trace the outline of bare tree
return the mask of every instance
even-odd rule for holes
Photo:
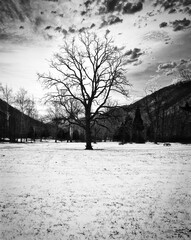
[[[49,99],[54,99],[60,103],[64,107],[66,112],[70,118],[69,120],[72,124],[76,124],[80,126],[85,130],[86,136],[86,149],[92,149],[91,141],[92,142],[91,130],[95,123],[96,118],[105,108],[112,91],[122,94],[126,96],[128,95],[127,87],[129,83],[125,76],[124,63],[122,55],[119,50],[113,44],[113,40],[106,35],[102,41],[96,34],[88,32],[80,34],[78,39],[74,38],[71,43],[65,42],[59,53],[55,54],[50,63],[52,70],[49,74],[39,74],[39,78],[42,80],[44,87],[53,90],[48,95]]]
[[[36,119],[38,118],[38,112],[36,108],[36,103],[33,96],[32,97],[28,97],[27,104],[26,108],[25,113],[29,116]]]
[[[14,103],[15,101],[15,106],[23,113],[25,113],[26,110],[28,105],[28,101],[27,92],[24,88],[20,88],[18,92],[16,94],[15,99]]]
[[[3,86],[1,83],[0,85],[0,94],[1,98],[9,104],[9,105],[13,103],[13,91],[11,87],[10,89],[7,85]]]
[[[6,130],[9,136],[10,134],[10,128],[9,124],[10,118],[10,114],[9,105],[13,103],[13,91],[11,87],[10,89],[7,85],[3,86],[0,82],[0,97],[7,103],[6,110]]]
[[[191,79],[191,71],[188,69],[180,69],[179,72],[179,74],[182,80],[185,81],[190,81]]]
[[[15,105],[22,113],[27,115],[33,118],[37,118],[37,113],[36,104],[34,98],[35,97],[30,97],[29,98],[28,93],[24,88],[20,88],[18,92],[16,94],[14,103]]]
[[[28,95],[28,93],[24,88],[20,88],[18,92],[16,93],[14,103],[16,108],[21,111],[20,127],[21,142],[22,142],[23,132],[25,127],[24,124],[24,114],[26,114],[31,117],[33,118],[37,118],[37,110],[36,110],[34,98],[30,98]]]
[[[59,129],[59,123],[60,125],[63,121],[64,120],[62,111],[58,102],[54,101],[50,101],[52,102],[49,102],[48,108],[47,110],[46,121],[52,121],[55,125],[55,130],[54,134],[55,142],[57,142],[58,138],[57,140]]]

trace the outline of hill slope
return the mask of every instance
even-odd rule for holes
[[[133,139],[133,135],[137,130],[134,124],[135,114],[137,108],[139,108],[143,122],[144,130],[140,131],[141,137],[147,140],[156,141],[191,141],[191,113],[185,109],[185,105],[191,106],[191,81],[188,81],[177,84],[168,86],[157,91],[145,97],[134,103],[127,106],[123,106],[116,109],[110,110],[113,116],[120,116],[120,120],[116,118],[112,123],[113,124],[108,123],[108,126],[113,129],[109,135],[114,137],[115,140],[132,141]]]
[[[42,139],[45,134],[45,130],[46,132],[48,128],[50,133],[54,131],[54,125],[53,128],[50,124],[46,124],[38,120],[34,119],[23,113],[22,113],[17,109],[8,104],[4,101],[0,99],[0,141],[8,138],[13,142],[20,138],[22,142],[22,138],[28,139],[27,138],[27,137],[33,139],[37,138],[41,138]]]

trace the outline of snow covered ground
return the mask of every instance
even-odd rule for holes
[[[169,239],[191,239],[191,145],[172,144],[171,146],[156,145],[149,143],[141,145],[135,144],[120,145],[116,143],[102,143],[94,144],[95,151],[86,151],[84,143],[70,143],[39,142],[30,144],[0,144],[0,240],[7,240],[15,239],[20,240],[38,240],[99,239],[126,239],[130,240]]]

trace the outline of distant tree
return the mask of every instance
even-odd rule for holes
[[[134,118],[132,127],[133,131],[133,141],[137,142],[138,143],[143,143],[144,141],[143,135],[142,133],[144,129],[143,119],[142,121],[142,119],[140,109],[138,105],[135,112],[135,116]]]
[[[41,130],[40,142],[41,141],[42,143],[42,139],[47,139],[50,135],[50,133],[47,125],[46,127],[45,125],[44,129]]]
[[[22,112],[22,113],[27,115],[33,118],[37,118],[38,112],[37,114],[36,104],[34,98],[35,97],[29,97],[28,93],[24,88],[20,88],[18,92],[16,94],[14,100],[14,104],[16,108]]]
[[[62,111],[58,102],[54,101],[50,101],[48,106],[46,118],[46,121],[53,122],[55,126],[55,135],[54,133],[55,142],[57,142],[57,139],[58,141],[60,135],[61,135],[60,131],[59,126],[62,122],[63,120],[64,122],[64,117]]]
[[[119,141],[123,144],[125,143],[126,133],[126,128],[125,123],[122,122],[120,126],[118,127],[114,133],[113,138],[114,141]]]
[[[10,89],[7,85],[3,86],[0,82],[0,97],[9,104],[9,105],[13,103],[13,91],[11,87]]]
[[[62,141],[66,138],[66,134],[64,130],[60,128],[58,131],[57,135],[57,139],[60,141]]]
[[[133,131],[132,133],[133,129],[133,119],[131,115],[129,114],[127,114],[125,121],[125,127],[126,125],[125,131],[126,135],[125,136],[125,142],[132,142],[132,137]]]
[[[28,97],[28,102],[25,113],[32,118],[37,119],[38,117],[38,112],[36,107],[36,103],[33,96],[31,97],[32,98]]]
[[[182,83],[191,81],[191,70],[186,68],[185,68],[184,64],[183,66],[179,66],[174,72],[174,77],[173,84],[182,84]]]
[[[113,138],[115,141],[119,141],[123,144],[128,143],[126,142],[131,142],[132,140],[132,124],[133,120],[131,116],[129,115],[131,114],[127,114],[127,115],[124,122],[123,121],[119,127],[118,127],[114,133]]]
[[[37,111],[35,105],[34,98],[30,98],[28,95],[28,93],[24,88],[20,88],[16,94],[14,100],[14,104],[17,109],[21,111],[22,115],[21,113],[20,127],[21,143],[22,141],[23,133],[25,128],[24,123],[24,114],[26,114],[32,118],[37,117]]]
[[[35,140],[35,131],[33,127],[31,125],[30,127],[27,134],[27,138],[30,138],[32,143],[33,140],[34,142]],[[27,139],[26,140],[27,142]]]
[[[185,106],[180,106],[181,109],[188,112],[191,112],[191,107],[187,101],[185,104]]]
[[[180,69],[179,72],[179,74],[183,81],[191,81],[191,71],[188,69]]]
[[[73,39],[71,43],[65,42],[64,46],[61,48],[59,53],[54,55],[54,59],[51,62],[52,73],[46,74],[39,74],[39,78],[42,80],[44,87],[53,90],[48,95],[49,99],[58,101],[65,109],[65,111],[68,115],[68,120],[73,124],[77,124],[85,130],[86,138],[86,149],[92,149],[92,129],[95,124],[97,118],[104,110],[107,106],[107,102],[110,96],[112,91],[128,96],[127,86],[130,86],[125,76],[124,63],[122,55],[119,49],[114,46],[112,39],[109,38],[107,34],[101,40],[95,33],[85,32],[80,35],[78,39]],[[71,108],[71,100],[74,101]]]
[[[164,133],[160,132],[160,128],[161,118],[164,116],[163,111],[163,106],[162,97],[160,92],[155,81],[151,81],[147,86],[145,89],[146,96],[144,99],[144,103],[147,115],[149,119],[150,123],[150,130],[149,130],[151,137],[152,135],[154,139],[153,139],[156,144],[159,139],[161,134],[163,134]]]
[[[16,94],[15,99],[14,103],[15,101],[15,105],[19,111],[20,110],[23,113],[25,113],[28,106],[28,99],[27,92],[24,88],[20,88],[18,92]]]
[[[80,140],[80,135],[78,130],[76,130],[78,129],[74,130],[73,135],[73,140],[78,141]]]
[[[10,114],[9,109],[9,105],[13,103],[13,91],[11,87],[10,89],[7,85],[3,86],[0,82],[0,98],[1,98],[7,103],[6,114],[6,131],[9,136],[10,139],[11,137],[10,131],[9,127],[10,128],[9,124]]]

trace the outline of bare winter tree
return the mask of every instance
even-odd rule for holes
[[[37,118],[37,113],[35,101],[33,97],[29,97],[28,94],[28,93],[24,88],[20,88],[18,92],[17,92],[15,96],[15,100],[14,103],[17,108],[23,113],[28,115],[29,116],[33,118]]]
[[[28,96],[28,92],[23,88],[20,88],[18,92],[16,93],[15,97],[14,104],[17,109],[21,111],[20,127],[21,143],[22,141],[22,137],[24,128],[24,122],[23,117],[24,119],[24,114],[26,114],[31,117],[33,118],[37,118],[37,111],[35,106],[35,102],[33,98],[31,98]]]
[[[7,85],[3,86],[0,82],[0,97],[7,103],[6,110],[6,120],[7,124],[6,125],[8,133],[9,131],[9,117],[10,119],[9,105],[13,103],[13,92],[11,87],[10,89]]]
[[[39,74],[39,77],[45,87],[52,90],[48,95],[49,99],[53,99],[59,102],[64,108],[69,117],[69,121],[80,126],[85,130],[86,136],[86,149],[92,149],[91,141],[92,142],[91,130],[95,123],[97,116],[102,113],[107,106],[107,102],[110,96],[113,91],[127,96],[128,92],[127,87],[129,83],[125,76],[124,63],[122,55],[119,50],[119,49],[114,46],[112,39],[105,35],[104,39],[100,39],[96,34],[88,32],[84,32],[76,39],[74,38],[71,43],[65,42],[59,53],[55,54],[51,62],[50,66],[52,70],[49,74]]]
[[[28,97],[27,103],[28,102],[25,113],[29,116],[36,119],[38,118],[38,112],[36,107],[36,103],[33,96],[32,97]]]
[[[51,102],[53,101],[49,102],[48,108],[47,111],[46,120],[54,122],[56,129],[55,128],[55,133],[54,138],[55,136],[55,142],[57,142],[57,138],[59,129],[59,124],[64,120],[63,117],[63,113],[61,108],[60,107],[59,103],[56,101]]]
[[[185,81],[190,81],[191,79],[191,71],[188,69],[180,69],[179,72],[179,74],[182,80]]]
[[[7,85],[3,86],[1,83],[0,85],[0,94],[1,98],[9,104],[9,105],[13,103],[13,92],[11,87],[10,89]]]

